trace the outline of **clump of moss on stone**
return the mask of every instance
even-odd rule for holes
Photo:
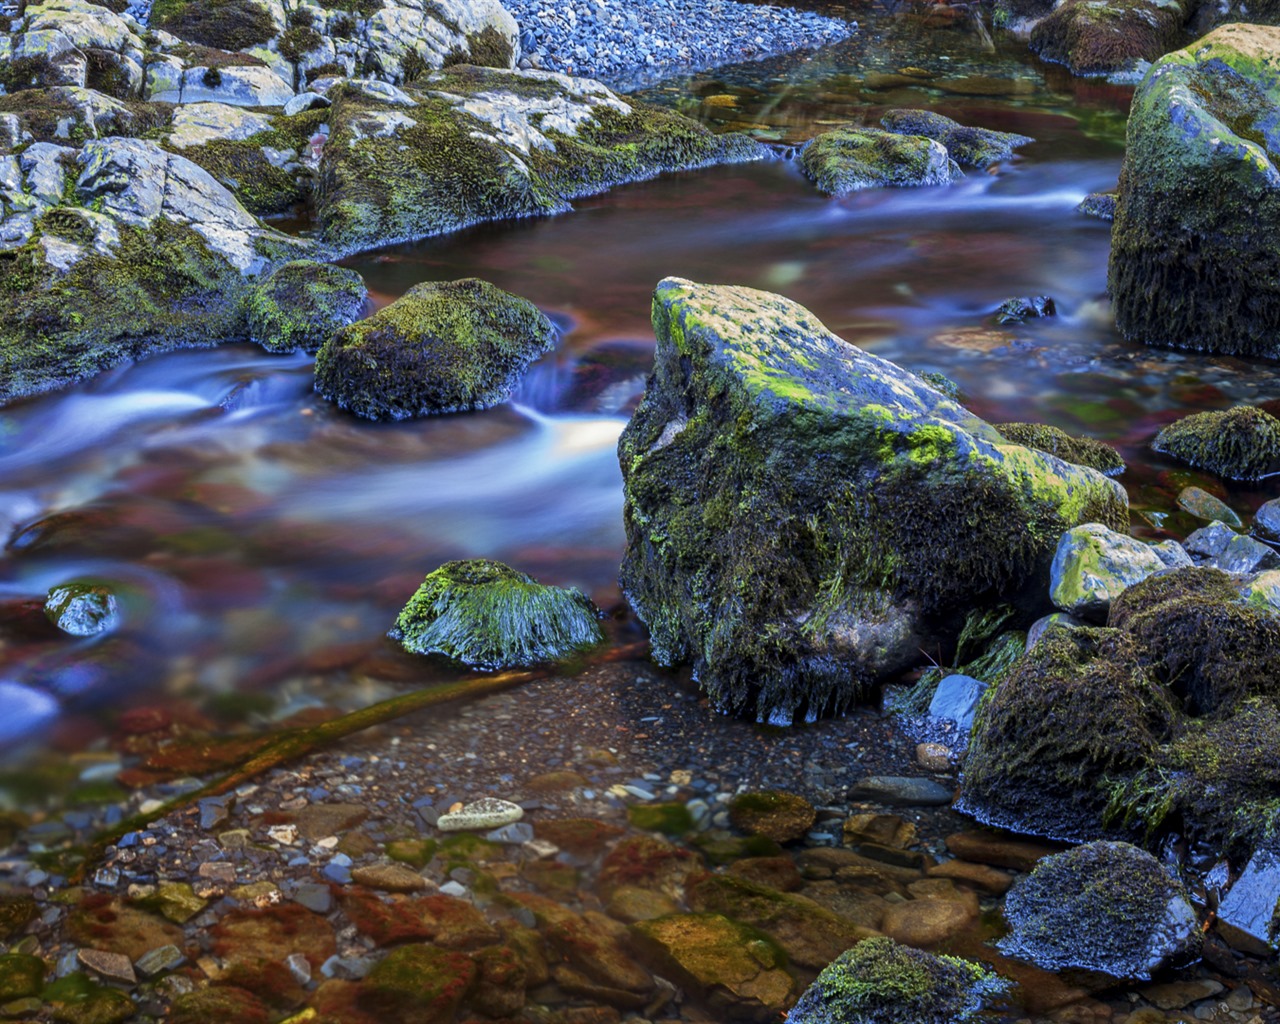
[[[788,1016],[790,1024],[959,1024],[974,1019],[988,1003],[1006,992],[1008,984],[983,966],[956,957],[935,955],[899,944],[886,937],[865,939],[824,968]]]
[[[1119,452],[1110,445],[1091,438],[1076,438],[1057,427],[1034,423],[1005,423],[993,425],[1001,434],[1011,442],[1041,451],[1075,464],[1087,466],[1108,475],[1116,475],[1124,471],[1125,464]]]
[[[393,419],[488,408],[506,400],[532,361],[554,348],[558,335],[552,323],[531,303],[476,278],[457,281],[420,284],[370,318],[340,330],[321,348],[316,361],[316,390],[341,407],[368,419]]]
[[[401,1021],[405,1024],[439,1024],[443,1021],[451,1020],[475,982],[477,971],[475,963],[468,955],[421,944],[412,944],[395,949],[369,972],[360,999],[362,1007],[381,1015],[381,1019]]]
[[[283,213],[305,201],[310,189],[301,182],[296,174],[274,165],[267,159],[260,144],[251,140],[233,140],[219,139],[182,153],[208,171],[222,184],[234,193],[246,210],[260,217]]]
[[[807,144],[801,155],[800,164],[805,174],[823,193],[838,196],[857,190],[875,187],[909,187],[950,184],[957,173],[945,147],[939,142],[916,135],[905,135],[873,128],[840,128],[820,135]]]
[[[0,956],[0,1003],[6,1003],[38,995],[43,987],[46,970],[44,962],[37,957],[28,954],[10,953]]]
[[[916,375],[922,380],[952,400],[959,401],[961,394],[960,385],[942,373],[933,371],[919,371]]]
[[[273,1015],[257,996],[242,988],[231,986],[212,986],[180,995],[174,1002],[169,1018],[172,1024],[207,1024],[212,1021],[234,1021],[238,1024],[268,1024]]]
[[[276,33],[276,26],[267,7],[256,0],[156,0],[151,10],[149,25],[154,29],[162,29],[184,40],[205,46],[231,51],[267,43]]]
[[[1106,4],[1085,0],[1067,0],[1038,23],[1031,32],[1030,46],[1043,60],[1068,65],[1075,74],[1104,74],[1131,69],[1140,61],[1155,61],[1180,43],[1187,10],[1182,3],[1163,3],[1156,0],[1108,0]]]
[[[985,168],[997,163],[1011,160],[1014,150],[1036,140],[1026,136],[961,125],[952,119],[932,111],[913,109],[894,109],[886,112],[881,121],[883,128],[899,134],[921,136],[940,142],[946,149],[950,157],[962,166]]]
[[[479,32],[467,37],[469,54],[467,64],[497,68],[510,68],[514,63],[514,54],[509,41],[492,26],[487,26]]]
[[[279,53],[287,60],[295,64],[301,61],[306,55],[322,45],[323,40],[319,33],[309,24],[294,24],[281,35],[278,42]]]
[[[390,635],[415,654],[441,654],[474,668],[499,669],[556,661],[592,648],[603,640],[597,610],[581,592],[542,585],[529,576],[497,562],[479,559],[449,562],[430,574],[400,614]]]
[[[339,329],[355,321],[363,312],[368,295],[363,279],[356,271],[328,264],[302,260],[284,264],[251,291],[248,300],[248,325],[250,339],[270,351],[285,353],[299,351],[314,353]]]
[[[96,984],[83,973],[75,972],[58,979],[46,986],[41,994],[42,1001],[52,1007],[53,1019],[72,1023],[87,1022],[94,1024],[120,1024],[136,1015],[137,1007],[127,994],[119,990]]]
[[[673,836],[681,835],[692,830],[694,826],[693,817],[686,805],[678,802],[653,804],[636,804],[628,808],[628,820],[633,827],[647,831],[654,831]]]
[[[1250,406],[1237,406],[1229,410],[1197,413],[1183,418],[1161,430],[1152,443],[1153,450],[1228,479],[1255,481],[1280,471],[1280,420],[1264,411]]]

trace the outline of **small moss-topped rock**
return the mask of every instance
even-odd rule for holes
[[[558,332],[534,304],[474,278],[450,282],[420,284],[371,317],[340,330],[321,348],[316,361],[316,390],[339,406],[365,418],[386,420],[488,408],[507,400],[531,362],[555,347]]]
[[[1051,569],[1050,597],[1056,607],[1079,618],[1105,621],[1111,603],[1129,587],[1164,569],[1166,564],[1151,547],[1141,541],[1098,524],[1084,524],[1068,531],[1060,538]]]
[[[1183,418],[1162,429],[1151,445],[1153,449],[1190,465],[1230,479],[1256,481],[1280,471],[1280,420],[1265,411],[1249,406],[1238,406],[1229,410],[1197,413]]]
[[[417,654],[441,654],[474,668],[493,670],[552,662],[589,649],[604,640],[596,607],[580,592],[538,584],[532,577],[492,560],[479,559],[449,562],[432,572],[402,611],[389,635]]]
[[[961,1024],[974,1018],[987,1003],[1007,991],[1007,983],[980,965],[956,957],[935,955],[895,943],[891,938],[870,938],[851,948],[822,971],[788,1016],[789,1024]]]
[[[801,169],[820,190],[830,195],[839,196],[858,190],[877,187],[911,187],[950,184],[958,173],[945,146],[940,142],[917,135],[905,135],[873,128],[841,128],[818,136],[805,147],[800,159]]]
[[[463,953],[447,951],[427,945],[415,944],[397,948],[373,968],[366,979],[365,990],[360,999],[361,1005],[389,1020],[395,1020],[404,1024],[441,1024],[452,1020],[459,1006],[474,984],[478,970],[471,957]]]
[[[776,944],[761,933],[724,916],[710,913],[671,915],[632,925],[632,934],[641,953],[657,972],[672,978],[699,995],[712,1010],[730,1020],[753,1021],[763,1024],[776,1020],[792,999],[794,982],[786,970],[786,958]]]
[[[1148,979],[1160,966],[1185,964],[1199,957],[1202,935],[1185,890],[1152,855],[1127,843],[1098,841],[1041,860],[1029,875],[1017,882],[1007,896],[1004,912],[1013,932],[999,943],[1002,952],[1056,972],[1071,967],[1100,971],[1121,978]]]
[[[302,259],[284,264],[249,294],[248,317],[250,339],[269,351],[287,353],[299,350],[313,354],[338,330],[357,320],[363,311],[368,295],[363,279],[355,270]]]
[[[120,1024],[136,1015],[138,1008],[125,992],[97,984],[82,973],[77,972],[62,977],[45,987],[40,998],[49,1006],[52,1019],[66,1024]],[[250,1018],[250,1024],[258,1024]]]
[[[817,811],[810,802],[795,794],[781,791],[762,791],[737,795],[729,804],[730,821],[739,830],[753,836],[763,836],[780,844],[803,839],[816,820]]]
[[[1074,437],[1059,428],[1044,424],[1030,423],[995,423],[995,428],[1009,441],[1053,455],[1067,462],[1090,467],[1110,476],[1124,472],[1125,464],[1119,452],[1110,445],[1094,439]]]
[[[886,112],[880,123],[887,130],[898,134],[920,136],[938,141],[945,147],[950,157],[961,166],[983,168],[1012,159],[1014,150],[1035,141],[1027,136],[962,125],[952,119],[932,111],[913,109],[894,109]]]
[[[37,957],[25,954],[12,953],[0,956],[0,1004],[37,995],[43,986],[46,969],[44,962]]]
[[[228,986],[215,986],[180,995],[174,1002],[169,1020],[174,1024],[208,1024],[213,1021],[236,1022],[240,1024],[267,1024],[273,1015],[257,996],[244,989]]]

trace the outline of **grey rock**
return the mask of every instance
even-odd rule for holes
[[[317,914],[327,915],[332,908],[333,902],[332,893],[328,886],[314,883],[305,883],[297,887],[291,899]]]
[[[1199,562],[1227,572],[1249,574],[1280,567],[1280,555],[1271,547],[1249,537],[1238,534],[1222,522],[1215,522],[1196,531],[1185,540],[1185,547]]]
[[[485,838],[489,841],[508,844],[519,845],[528,843],[534,839],[534,830],[530,824],[523,822],[517,822],[502,827],[486,834]]]
[[[1222,901],[1218,911],[1217,927],[1225,940],[1235,948],[1257,956],[1269,956],[1275,951],[1280,934],[1280,855],[1261,849],[1252,856],[1244,871]]]
[[[940,142],[953,160],[962,166],[983,168],[1012,159],[1014,150],[1036,141],[1026,136],[967,126],[932,111],[912,109],[894,109],[886,112],[881,121],[882,127],[894,133],[927,137]]]
[[[77,954],[80,963],[94,973],[108,980],[133,985],[138,981],[130,958],[122,954],[108,951],[91,949],[80,949]]]
[[[1151,546],[1151,550],[1155,553],[1168,568],[1180,568],[1192,566],[1194,562],[1184,547],[1174,540],[1167,540]]]
[[[929,706],[928,713],[931,718],[955,723],[958,732],[966,737],[971,730],[976,710],[988,683],[960,673],[945,677],[940,681]]]
[[[1096,523],[1074,527],[1061,536],[1051,569],[1050,597],[1056,607],[1080,618],[1103,622],[1113,600],[1128,587],[1165,568],[1165,563],[1149,545]]]
[[[1055,626],[1073,628],[1086,625],[1085,621],[1064,612],[1056,612],[1036,620],[1028,630],[1026,645],[1026,650],[1030,651],[1043,636],[1048,629]]]
[[[148,951],[136,961],[134,965],[138,972],[149,978],[174,969],[182,965],[186,959],[181,950],[175,945],[165,945]]]
[[[1260,506],[1254,518],[1254,529],[1258,534],[1267,539],[1280,541],[1280,499],[1273,499]]]
[[[1207,521],[1221,521],[1233,527],[1240,527],[1242,523],[1238,515],[1224,502],[1200,488],[1192,486],[1183,489],[1179,494],[1177,499],[1179,507],[1197,517]]]
[[[849,801],[863,801],[895,806],[941,806],[951,804],[952,791],[932,780],[914,777],[869,776],[854,784],[847,793]]]
[[[85,583],[71,583],[51,589],[44,605],[45,614],[60,630],[73,636],[86,637],[109,632],[119,624],[119,608],[115,596],[104,587]]]
[[[306,111],[318,108],[330,107],[331,102],[327,97],[315,92],[306,92],[296,95],[284,104],[283,111],[286,116],[291,116]]]

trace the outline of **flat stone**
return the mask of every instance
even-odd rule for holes
[[[298,886],[292,897],[295,902],[318,914],[326,915],[331,911],[333,903],[332,894],[328,886],[314,883],[308,883]]]
[[[302,836],[312,842],[347,831],[359,825],[368,818],[368,809],[358,804],[323,803],[310,805],[294,813],[293,820]]]
[[[890,904],[882,919],[879,929],[900,943],[916,947],[927,947],[942,942],[963,930],[977,915],[963,902],[940,899],[916,899],[903,903]]]
[[[1179,507],[1200,519],[1223,522],[1232,527],[1238,527],[1242,525],[1240,518],[1232,509],[1219,499],[1200,488],[1192,486],[1183,489],[1179,494],[1177,500]]]
[[[1218,911],[1217,928],[1225,940],[1236,949],[1259,956],[1269,956],[1273,951],[1272,942],[1277,938],[1272,929],[1277,911],[1280,907],[1280,856],[1260,850],[1251,858],[1242,874],[1222,901]]]
[[[915,843],[917,838],[917,831],[915,826],[896,815],[866,813],[852,815],[846,819],[842,829],[846,845],[866,842],[899,849],[905,849]]]
[[[1013,883],[1014,876],[1000,869],[959,859],[953,859],[927,868],[928,877],[944,878],[970,885],[992,895],[1003,895]]]
[[[410,893],[427,889],[430,885],[424,877],[406,866],[395,864],[381,864],[356,868],[350,873],[353,881],[368,888],[390,892]]]
[[[520,821],[524,815],[524,810],[516,804],[509,801],[492,798],[485,798],[465,805],[461,810],[441,815],[437,822],[437,827],[442,831],[483,831],[497,828]]]
[[[942,806],[950,804],[952,797],[952,790],[928,779],[911,777],[869,776],[854,784],[846,795],[850,801],[865,801],[897,806]]]
[[[187,958],[176,945],[169,944],[149,951],[137,960],[134,965],[138,972],[149,978],[174,969],[183,964]]]
[[[1006,837],[1000,833],[986,830],[971,830],[950,835],[946,839],[946,845],[952,854],[964,860],[1024,872],[1030,871],[1040,859],[1061,851],[1062,847]]]
[[[1209,998],[1223,991],[1225,986],[1216,980],[1205,978],[1198,978],[1147,986],[1139,990],[1143,998],[1162,1010],[1170,1010],[1181,1009],[1201,1000]]]
[[[77,954],[80,964],[96,974],[108,980],[121,982],[132,985],[137,983],[137,979],[132,962],[128,956],[108,951],[92,949],[80,949]]]

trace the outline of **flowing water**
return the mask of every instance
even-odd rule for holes
[[[616,606],[622,497],[614,446],[653,359],[648,296],[664,275],[777,290],[807,306],[842,337],[914,369],[941,371],[959,383],[967,404],[990,421],[1040,420],[1117,444],[1131,466],[1125,476],[1140,533],[1184,532],[1192,523],[1172,514],[1178,489],[1198,481],[1246,513],[1269,495],[1199,478],[1151,455],[1146,446],[1158,427],[1190,410],[1264,401],[1274,392],[1275,367],[1143,349],[1122,342],[1111,324],[1105,294],[1109,225],[1075,212],[1085,194],[1116,185],[1129,87],[1073,81],[1032,61],[1019,43],[994,45],[962,18],[941,22],[881,7],[855,7],[864,32],[835,50],[671,81],[640,94],[721,127],[734,127],[780,143],[777,160],[666,177],[581,202],[572,215],[495,225],[351,259],[382,305],[420,281],[479,276],[536,302],[562,325],[561,347],[535,366],[511,403],[487,412],[376,426],[340,413],[312,394],[311,360],[237,346],[160,356],[0,411],[0,533],[12,537],[0,565],[2,744],[12,751],[85,748],[121,706],[196,699],[276,718],[331,700],[353,705],[386,692],[376,684],[328,693],[325,672],[377,654],[380,638],[423,575],[448,558],[491,555],[557,584],[577,584],[605,607]],[[860,192],[837,202],[814,192],[784,150],[837,122],[874,122],[890,106],[930,107],[967,123],[1020,132],[1038,140],[998,174],[973,173],[954,187]],[[42,630],[37,605],[52,585],[83,578],[107,581],[121,596],[123,629],[105,641],[73,640]],[[1022,327],[996,328],[989,315],[1004,298],[1045,294],[1056,299],[1059,316]]]

